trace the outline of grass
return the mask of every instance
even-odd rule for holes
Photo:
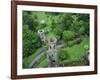
[[[36,66],[38,67],[47,67],[48,65],[48,64],[46,57],[42,62],[41,60],[41,63]]]
[[[28,68],[29,66],[29,65],[36,56],[37,54],[40,50],[41,49],[37,49],[37,51],[28,57],[24,58],[23,61],[23,68]]]
[[[71,47],[67,47],[66,49],[68,53],[69,57],[68,60],[61,61],[61,63],[65,64],[65,63],[69,62],[67,63],[74,61],[81,60],[85,52],[84,47],[85,45],[89,45],[89,41],[88,37],[86,37],[84,38],[83,36],[82,41],[80,44],[76,44]]]
[[[35,67],[40,67],[38,66],[41,62],[46,59],[46,53],[45,53],[41,56],[41,58],[35,63],[35,65],[34,65]],[[40,66],[41,67],[41,66]]]

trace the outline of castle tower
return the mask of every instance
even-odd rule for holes
[[[38,34],[41,40],[42,44],[44,44],[46,40],[45,33],[43,29],[39,30],[38,29]]]
[[[48,43],[49,47],[47,53],[47,57],[49,65],[49,67],[57,67],[58,65],[58,59],[56,47],[57,39],[53,37],[48,39]]]

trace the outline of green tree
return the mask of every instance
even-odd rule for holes
[[[29,28],[28,30],[28,25],[24,25],[23,28],[23,57],[26,57],[30,55],[34,52],[35,52],[36,49],[41,46],[38,36],[35,32],[32,32]]]
[[[36,26],[38,26],[37,17],[36,15],[32,14],[32,12],[28,11],[29,12],[25,11],[23,13],[23,25],[28,25],[29,29],[33,31],[36,31]]]
[[[61,18],[62,22],[61,21],[63,30],[70,30],[71,27],[70,27],[72,23],[73,19],[71,16],[72,16],[71,12],[70,14],[68,13],[64,13],[64,15],[63,13],[61,17],[63,18]]]

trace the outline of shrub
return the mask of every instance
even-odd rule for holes
[[[73,46],[75,43],[74,39],[73,41],[69,41],[67,42],[67,46]]]
[[[80,33],[84,33],[85,32],[85,28],[83,27],[82,26],[79,30]]]
[[[89,49],[89,45],[84,45],[84,49],[87,50]]]
[[[68,53],[66,48],[62,48],[64,49],[60,49],[58,52],[58,56],[60,61],[62,61],[68,59],[69,57]]]
[[[64,31],[63,34],[63,39],[66,41],[68,41],[74,38],[75,34],[73,31]]]

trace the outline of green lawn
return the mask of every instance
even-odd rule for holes
[[[87,45],[88,45],[88,39],[87,38],[83,38],[82,42],[80,44],[72,46],[73,47],[69,47],[67,48],[69,55],[70,53],[70,59],[80,59],[82,55],[83,57],[84,53],[84,46]]]
[[[76,44],[71,47],[64,48],[66,49],[69,56],[69,58],[62,61],[60,61],[60,63],[65,64],[69,63],[67,64],[69,64],[73,62],[75,63],[76,60],[77,62],[80,61],[81,62],[83,55],[84,57],[85,52],[84,47],[85,45],[89,45],[89,41],[88,37],[86,37],[84,38],[83,36],[82,41],[80,44]]]
[[[24,68],[28,68],[29,66],[29,65],[36,56],[37,54],[40,50],[41,49],[37,49],[37,51],[28,57],[25,57],[23,60],[23,66]]]
[[[44,60],[40,62],[41,63],[36,66],[40,68],[43,67],[47,67],[48,65],[47,59],[45,58]]]

